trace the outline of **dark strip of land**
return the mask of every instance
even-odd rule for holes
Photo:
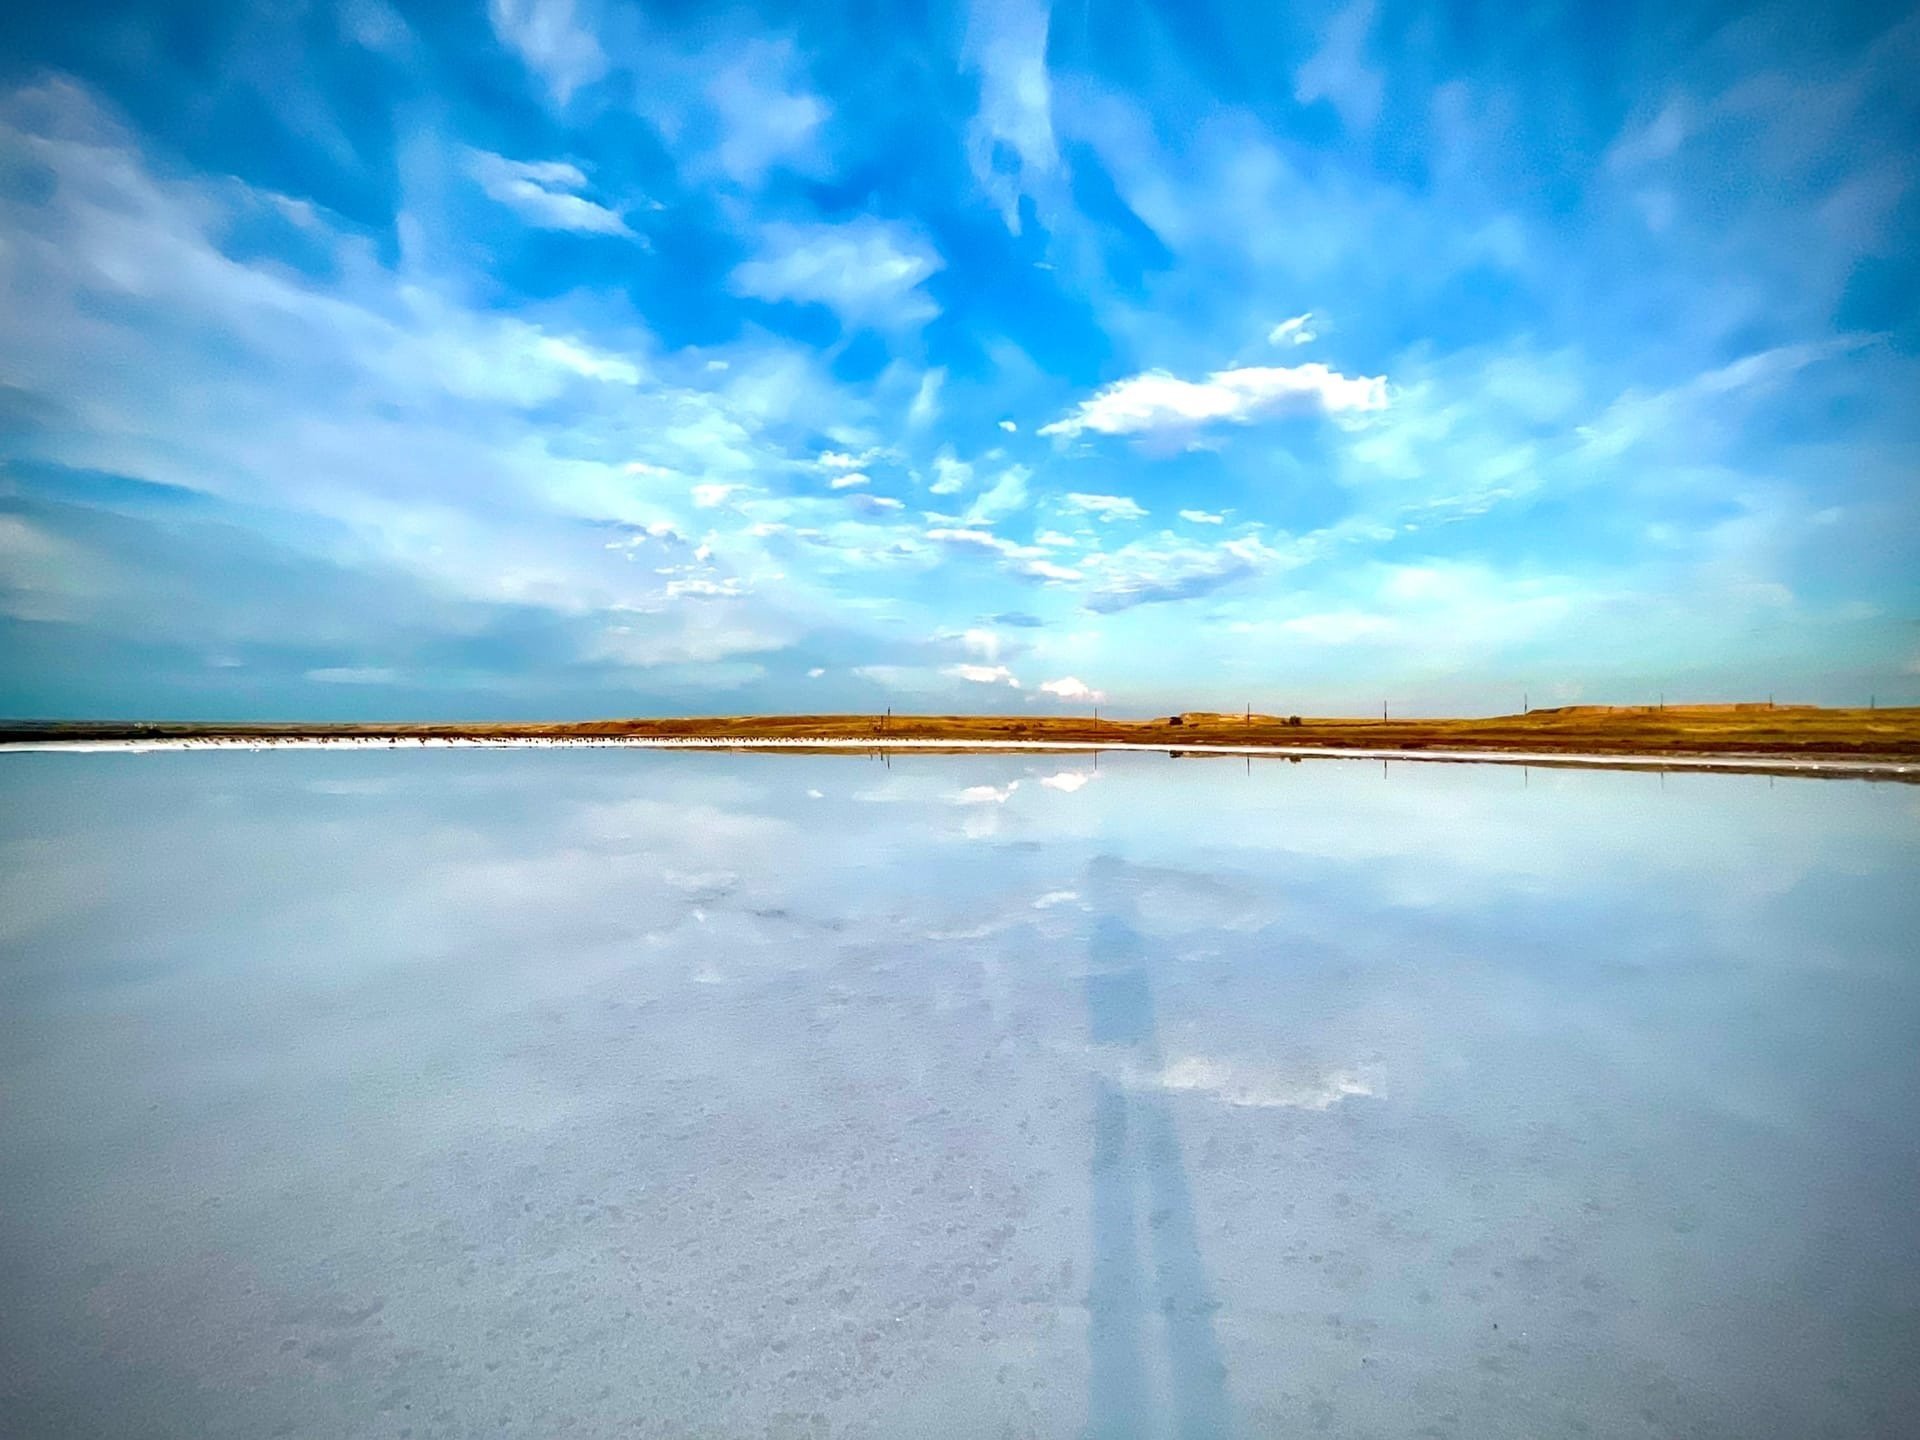
[[[1111,744],[1272,746],[1405,751],[1441,750],[1578,754],[1647,758],[1693,756],[1901,761],[1920,759],[1920,707],[1849,709],[1760,703],[1739,705],[1573,706],[1483,718],[1340,718],[1192,712],[1135,721],[1066,716],[862,715],[741,716],[548,722],[365,723],[71,722],[0,721],[0,741],[399,739],[713,739],[737,744],[754,740],[846,740],[850,745],[885,740],[1058,742],[1063,745]]]

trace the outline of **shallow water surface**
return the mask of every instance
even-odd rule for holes
[[[1911,787],[1845,781],[1150,756],[675,754],[562,750],[0,755],[0,1433],[11,1435],[1899,1436],[1913,1433],[1920,1341],[1920,899],[1920,798]]]

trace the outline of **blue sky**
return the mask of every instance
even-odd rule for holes
[[[0,45],[0,710],[19,716],[501,717],[742,710],[1157,710],[1191,708],[1472,711],[1667,696],[1920,702],[1920,18],[1911,6],[1228,4],[715,7],[580,0],[207,4],[5,6]]]

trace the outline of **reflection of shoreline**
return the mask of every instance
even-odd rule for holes
[[[1304,759],[1523,765],[1531,767],[1655,771],[1711,771],[1727,773],[1839,777],[1920,783],[1920,761],[1843,758],[1791,758],[1737,753],[1664,755],[1475,749],[1452,750],[1185,743],[1173,747],[1160,743],[977,739],[973,740],[609,736],[204,736],[139,739],[58,739],[0,741],[0,752],[119,753],[216,749],[515,749],[594,748],[767,751],[795,750],[852,753],[903,751],[966,753],[1009,751],[1076,753],[1115,751]]]

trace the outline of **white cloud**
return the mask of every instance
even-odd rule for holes
[[[721,581],[702,578],[672,580],[665,586],[665,593],[670,598],[716,599],[737,598],[747,593],[738,577],[730,577]]]
[[[1090,687],[1076,677],[1068,676],[1044,682],[1038,687],[1040,691],[1064,701],[1076,701],[1094,703],[1105,701],[1105,693]]]
[[[587,186],[587,177],[577,166],[561,161],[532,162],[514,161],[490,152],[475,150],[468,153],[468,170],[490,198],[511,209],[530,225],[538,228],[590,234],[633,235],[621,215],[576,193]]]
[[[983,628],[971,628],[960,634],[960,643],[967,653],[989,661],[998,661],[1002,643],[997,633]]]
[[[737,484],[715,483],[704,483],[693,486],[690,492],[694,504],[700,508],[715,508],[725,503],[729,496],[747,487]]]
[[[829,450],[821,453],[813,463],[819,468],[828,471],[848,471],[859,470],[881,454],[877,449],[870,449],[859,454]]]
[[[848,502],[859,508],[880,512],[889,512],[902,510],[904,506],[903,502],[893,497],[859,493],[847,496]]]
[[[1349,129],[1359,133],[1370,129],[1378,114],[1384,85],[1380,73],[1366,65],[1364,51],[1374,17],[1375,0],[1357,0],[1331,19],[1323,33],[1321,48],[1295,71],[1295,98],[1305,106],[1325,98],[1333,104]]]
[[[1014,780],[1001,787],[986,785],[968,787],[950,796],[952,803],[963,805],[982,805],[987,804],[1004,805],[1019,788],[1019,781]]]
[[[1308,327],[1313,315],[1309,312],[1282,321],[1271,329],[1267,337],[1270,344],[1277,345],[1286,344],[1296,346],[1307,344],[1318,338],[1316,332]]]
[[[826,673],[825,667],[812,667],[807,672],[808,678],[813,679],[822,678]]]
[[[907,414],[907,423],[910,428],[923,429],[938,418],[940,411],[939,398],[946,376],[946,370],[940,366],[928,369],[922,376]]]
[[[1014,542],[1002,539],[985,530],[975,528],[933,527],[926,532],[927,538],[941,544],[961,548],[971,548],[1003,554],[1015,554],[1023,548]]]
[[[731,279],[735,292],[764,300],[822,304],[833,310],[847,325],[892,328],[919,325],[939,314],[937,304],[919,287],[944,263],[931,247],[905,228],[869,217],[842,225],[776,223],[762,231],[759,255],[735,268]]]
[[[924,537],[947,548],[999,556],[1008,572],[1027,578],[1051,582],[1075,581],[1082,578],[1081,572],[1059,566],[1047,560],[1044,549],[1007,540],[981,528],[929,527]]]
[[[1024,508],[1028,502],[1027,481],[1032,473],[1027,467],[1015,464],[1006,468],[992,487],[978,496],[966,513],[965,520],[968,525],[989,524],[998,519]]]
[[[941,673],[972,683],[983,684],[1005,684],[1013,688],[1020,688],[1020,682],[1005,665],[986,665],[970,663],[959,663],[945,667]]]
[[[1033,560],[1025,562],[1018,568],[1018,572],[1032,578],[1050,582],[1068,582],[1084,578],[1082,572],[1043,560]]]
[[[1096,771],[1065,771],[1044,778],[1039,782],[1043,787],[1064,793],[1075,793],[1100,777]]]
[[[1742,418],[1741,405],[1750,405],[1808,367],[1863,346],[1867,337],[1847,333],[1818,344],[1786,345],[1750,353],[1671,388],[1653,393],[1634,388],[1619,396],[1593,424],[1576,428],[1589,456],[1611,458],[1642,444],[1698,444],[1702,438],[1716,438],[1737,428]]]
[[[393,266],[321,209],[311,215],[313,243],[329,246],[336,265],[316,275],[226,253],[224,237],[274,200],[230,177],[196,180],[155,173],[132,138],[78,85],[59,81],[0,100],[0,151],[30,150],[60,180],[42,196],[0,195],[0,227],[17,284],[0,314],[0,370],[25,395],[87,395],[90,422],[51,450],[60,462],[197,491],[264,517],[271,539],[235,526],[232,542],[248,560],[322,549],[322,572],[368,577],[370,604],[385,584],[430,587],[436,624],[484,628],[489,605],[535,606],[559,618],[553,663],[618,667],[693,664],[787,644],[808,624],[792,585],[775,601],[667,604],[664,583],[622,537],[677,544],[696,508],[686,476],[725,484],[789,471],[798,413],[825,414],[838,390],[797,350],[757,340],[728,347],[736,362],[724,390],[700,391],[658,383],[612,345],[636,343],[632,314],[617,291],[583,292],[542,303],[540,324],[489,304],[466,305],[471,275],[436,271],[432,245]],[[246,609],[288,643],[353,621],[284,588]],[[720,540],[728,572],[775,579],[744,531]],[[176,366],[191,404],[153,389],[150,376]],[[139,315],[105,316],[99,300],[138,294]],[[458,683],[512,685],[514,675],[485,667]],[[217,363],[178,342],[187,334],[217,341]],[[101,371],[101,352],[126,357],[122,375]],[[130,632],[146,621],[125,613],[118,626]],[[565,401],[537,418],[522,412]]]
[[[1096,516],[1105,521],[1121,520],[1134,521],[1145,518],[1148,512],[1131,498],[1126,497],[1078,492],[1069,492],[1061,501],[1063,508]]]
[[[596,37],[577,17],[575,0],[490,0],[489,14],[496,36],[547,82],[556,100],[563,106],[579,87],[599,78],[607,69],[607,61]]]
[[[794,53],[788,44],[760,41],[745,47],[736,61],[719,72],[707,87],[707,94],[725,134],[713,156],[724,173],[744,185],[758,185],[776,164],[807,170],[817,169],[819,133],[832,112],[825,103],[796,82]]]
[[[975,180],[998,207],[1010,232],[1020,232],[1019,201],[1035,180],[1052,172],[1059,163],[1052,123],[1050,89],[1045,60],[1049,22],[1048,6],[1028,0],[973,0],[962,55],[963,65],[980,76],[979,111],[968,126],[967,149]]]
[[[1032,908],[1038,910],[1048,909],[1063,904],[1079,901],[1078,892],[1070,890],[1057,890],[1044,893],[1032,902]],[[1052,788],[1062,788],[1053,782],[1067,777],[1057,776],[1044,779],[1039,783]]]
[[[870,477],[863,473],[853,472],[836,476],[830,481],[830,488],[837,490],[866,486],[870,484]]]
[[[1195,509],[1183,509],[1178,512],[1180,517],[1190,523],[1201,524],[1219,525],[1224,523],[1225,514],[1213,513]]]
[[[972,479],[972,467],[956,458],[948,448],[937,455],[933,463],[936,478],[929,488],[931,493],[940,495],[957,493],[965,489]]]
[[[624,357],[597,350],[577,340],[564,337],[546,336],[537,341],[536,349],[542,357],[585,378],[632,386],[640,384],[643,377],[638,367]]]
[[[1017,423],[1009,419],[1003,419],[998,422],[998,428],[1007,433],[1015,433],[1018,429]]]
[[[1087,607],[1097,613],[1114,613],[1141,605],[1195,598],[1270,569],[1285,557],[1251,534],[1205,548],[1163,537],[1131,544],[1111,553],[1102,571],[1102,584],[1087,598]]]
[[[1331,415],[1384,409],[1388,403],[1385,377],[1346,377],[1317,362],[1291,367],[1246,367],[1215,372],[1200,382],[1184,380],[1164,371],[1151,371],[1113,383],[1083,402],[1069,415],[1039,430],[1041,435],[1073,438],[1087,431],[1117,435],[1192,430],[1212,422],[1247,423],[1257,419],[1291,415]]]

